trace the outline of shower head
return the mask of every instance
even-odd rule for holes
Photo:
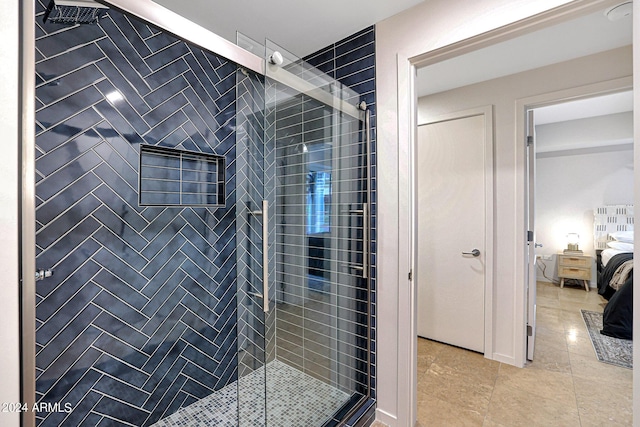
[[[80,24],[95,24],[102,15],[108,8],[108,7],[90,0],[51,0],[44,15],[43,22],[48,22],[71,25]]]

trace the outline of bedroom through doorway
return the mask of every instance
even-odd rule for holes
[[[536,317],[536,345],[532,360],[526,368],[550,370],[560,385],[570,374],[578,405],[577,409],[581,422],[630,424],[632,420],[632,369],[613,364],[626,365],[632,355],[626,354],[606,364],[598,360],[602,344],[613,346],[611,351],[632,350],[628,340],[619,338],[630,338],[630,326],[626,335],[618,333],[620,324],[629,326],[632,321],[632,300],[621,292],[615,299],[603,292],[604,281],[603,270],[614,270],[622,261],[633,258],[633,242],[629,237],[633,229],[633,107],[632,90],[624,90],[563,102],[549,102],[543,107],[533,109],[535,125],[534,148],[535,229]],[[589,390],[605,388],[612,406],[605,410]],[[603,336],[600,332],[601,326],[592,331],[593,343],[586,325],[592,315],[602,324],[602,313],[606,310]],[[628,276],[630,284],[623,291],[632,289],[632,276]],[[611,329],[618,338],[609,338]]]
[[[589,278],[589,292],[567,278],[565,286],[560,290],[556,255],[567,247],[567,231],[560,231],[562,242],[556,242],[557,233],[541,234],[533,241],[543,244],[534,255],[547,264],[544,273],[535,265],[534,270],[542,280],[545,273],[551,278],[548,282],[533,280],[537,291],[538,341],[533,360],[523,369],[515,368],[493,348],[487,349],[484,355],[418,338],[417,379],[418,422],[440,420],[445,412],[448,422],[471,420],[479,413],[496,421],[513,419],[505,403],[515,396],[522,402],[522,415],[541,420],[566,413],[578,422],[605,421],[604,415],[625,424],[630,424],[632,409],[631,370],[605,365],[586,353],[592,351],[579,310],[604,310],[597,293],[595,273]],[[612,81],[630,91],[631,85],[631,19],[623,24],[616,22],[615,27],[619,32],[613,45],[600,45],[593,50],[588,46],[596,37],[601,41],[608,38],[600,35],[574,37],[585,46],[574,47],[571,53],[554,52],[554,59],[549,62],[485,77],[485,62],[517,66],[517,40],[506,42],[512,50],[508,53],[492,46],[419,69],[416,83],[418,94],[418,123],[424,123],[447,114],[459,113],[479,105],[493,105],[496,137],[495,166],[500,169],[505,157],[514,155],[500,138],[512,138],[513,133],[505,121],[524,121],[525,108],[512,108],[524,99],[535,99],[530,105],[549,107],[569,98],[585,98],[585,94],[575,95],[575,88],[593,86],[593,93],[611,95],[622,90],[604,84]],[[560,182],[584,185],[575,192],[581,197],[590,192],[577,170],[573,174],[574,160],[591,162],[591,179],[602,185],[604,176],[614,180],[619,174],[633,178],[633,140],[618,141],[614,137],[599,146],[545,148],[535,155],[535,163],[539,170],[538,188],[559,187]],[[576,394],[580,387],[596,387],[587,380],[590,376],[601,380],[604,385],[616,382],[622,385],[616,395],[622,403],[618,413],[597,413],[590,396]],[[560,24],[522,37],[527,40],[520,47],[529,58],[538,56],[536,49],[550,50],[549,34],[567,33]],[[566,23],[575,29],[583,25],[594,33],[593,22],[603,17],[602,10]],[[580,220],[593,220],[593,208],[612,201],[616,190],[609,189],[608,194],[581,211]],[[509,246],[509,232],[496,223],[496,259],[500,259],[501,247]],[[604,173],[609,157],[628,158],[628,166]],[[559,122],[539,123],[541,133],[560,127]],[[630,110],[608,113],[619,116],[606,119],[621,120],[634,114]],[[454,83],[452,68],[471,70]],[[593,241],[593,230],[587,228],[579,238]],[[566,174],[562,179],[548,173],[549,166]],[[497,216],[501,216],[503,196],[496,199]],[[536,215],[539,231],[545,224],[545,215]],[[495,270],[494,290],[500,288],[499,278],[502,274]],[[541,94],[558,93],[556,100],[549,100]],[[500,303],[496,302],[493,315],[499,317]],[[515,111],[522,111],[522,118],[508,117]],[[571,197],[565,193],[561,203],[570,203]],[[554,212],[563,213],[558,201]],[[604,118],[590,118],[596,123]],[[595,269],[595,252],[591,266]],[[574,117],[575,122],[587,119]],[[497,189],[502,178],[498,175]],[[438,268],[430,263],[427,268]]]

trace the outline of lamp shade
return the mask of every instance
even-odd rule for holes
[[[570,244],[578,244],[579,242],[579,234],[575,233],[568,233],[567,236],[567,243]]]
[[[579,237],[578,233],[568,233],[567,236],[567,250],[572,251],[578,251],[579,249]]]

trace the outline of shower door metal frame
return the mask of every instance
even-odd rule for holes
[[[250,52],[199,25],[151,0],[98,0],[98,2],[120,11],[126,14],[134,16],[201,48],[223,57],[242,67],[271,78],[321,102],[357,118],[359,117],[359,110],[354,106],[333,95],[310,84],[303,79],[278,66],[271,64],[267,64],[265,59]]]
[[[20,73],[22,77],[20,85],[20,157],[20,210],[19,214],[20,270],[20,323],[21,381],[20,388],[21,402],[32,408],[36,401],[36,282],[35,191],[35,0],[20,2],[20,42],[22,47],[20,54]],[[35,411],[22,411],[21,416],[21,427],[36,427]]]

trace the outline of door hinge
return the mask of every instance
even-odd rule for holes
[[[532,326],[528,325],[527,326],[527,336],[533,336],[533,330]]]
[[[410,270],[408,274],[408,280],[411,281],[412,281],[412,270]]]
[[[527,136],[526,139],[526,144],[527,146],[531,146],[533,144],[534,140],[533,136]]]

